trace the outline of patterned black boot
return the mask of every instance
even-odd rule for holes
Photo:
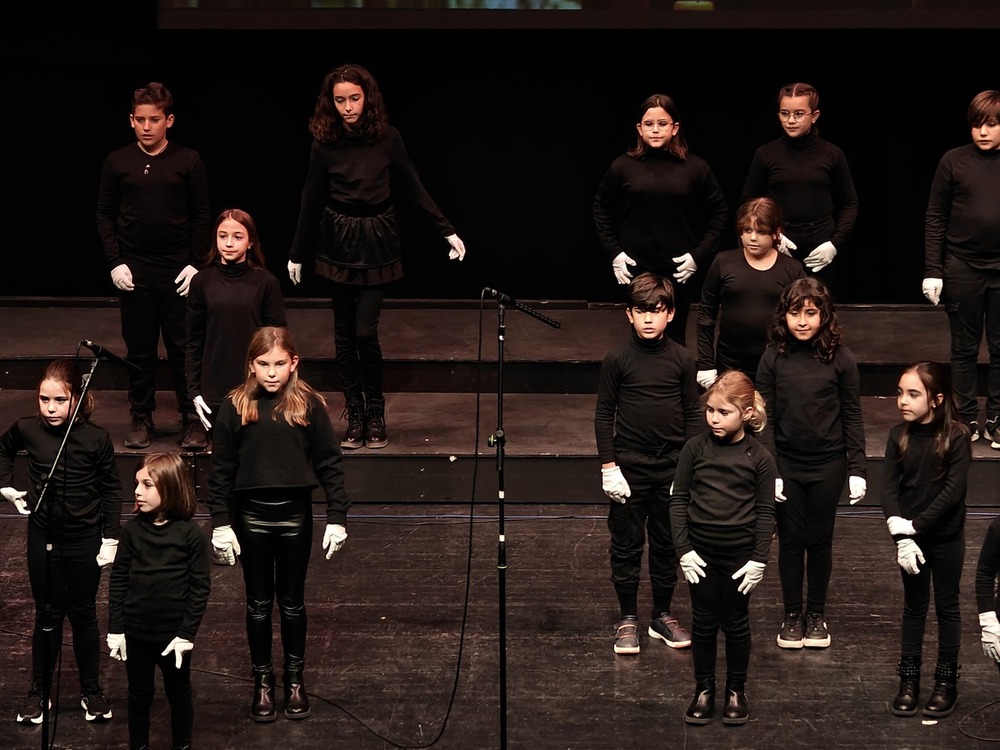
[[[934,687],[923,711],[924,716],[939,718],[947,716],[953,711],[958,698],[957,683],[959,667],[954,663],[945,664],[938,663],[935,672],[935,682]]]
[[[341,443],[341,449],[351,450],[361,448],[365,443],[366,424],[365,419],[366,406],[362,399],[347,401],[344,414],[348,421],[348,426]]]
[[[911,716],[917,714],[920,686],[920,661],[909,657],[904,657],[899,663],[897,672],[900,678],[899,689],[890,709],[892,714],[896,716]]]

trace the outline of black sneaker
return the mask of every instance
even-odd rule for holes
[[[99,689],[81,697],[81,706],[84,710],[86,721],[106,721],[112,718],[112,710],[109,702],[104,695],[102,691]]]
[[[208,435],[201,421],[196,417],[186,419],[185,430],[182,438],[180,442],[181,447],[186,450],[197,451],[205,450],[208,446]]]
[[[824,648],[829,647],[831,640],[823,614],[815,613],[808,613],[806,617],[806,623],[802,643],[805,647],[814,648]]]
[[[637,632],[638,626],[638,618],[635,616],[627,616],[616,624],[616,636],[614,646],[614,652],[617,654],[639,654],[640,648]]]
[[[972,420],[967,423],[970,433],[970,442],[976,442],[980,437],[978,423],[976,420]]]
[[[691,645],[691,633],[682,627],[677,619],[668,612],[664,612],[652,619],[647,632],[650,637],[664,641],[667,646],[674,648],[684,648]]]
[[[382,448],[388,445],[388,441],[385,423],[385,405],[384,400],[373,400],[368,402],[365,417],[366,422],[364,443],[367,448],[372,449]]]
[[[984,438],[990,440],[990,447],[994,449],[1000,450],[1000,418],[994,417],[987,420],[983,433]]]
[[[23,724],[40,724],[43,720],[43,709],[42,698],[40,692],[36,687],[32,686],[16,716],[16,722]],[[52,705],[51,700],[49,700],[49,710],[51,713]]]
[[[777,645],[782,648],[789,649],[801,649],[803,646],[803,619],[800,611],[786,613],[785,617],[778,635],[777,636]]]
[[[124,442],[125,447],[132,448],[146,448],[150,446],[151,441],[154,428],[153,427],[152,418],[148,415],[132,415],[131,425]]]
[[[360,401],[349,401],[345,407],[342,417],[348,419],[348,427],[341,441],[341,449],[353,450],[363,447],[365,443],[365,402]]]

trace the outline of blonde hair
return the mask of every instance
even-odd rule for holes
[[[711,395],[717,395],[725,401],[737,407],[742,414],[747,408],[752,408],[752,413],[745,421],[753,431],[758,432],[762,431],[766,423],[765,403],[761,394],[756,390],[752,381],[745,373],[735,370],[730,370],[722,373],[706,391],[702,398],[705,403]]]

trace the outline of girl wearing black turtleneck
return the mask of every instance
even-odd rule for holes
[[[689,281],[696,271],[707,269],[719,248],[727,217],[726,201],[714,175],[705,160],[689,153],[677,106],[668,95],[654,94],[646,99],[638,108],[637,145],[611,163],[598,188],[593,204],[593,215],[598,235],[619,284],[628,284],[634,274],[649,272],[675,280],[676,311],[667,335],[684,345],[690,303],[700,297],[700,291]]]
[[[255,222],[247,212],[235,208],[224,210],[215,221],[210,257],[212,265],[193,277],[188,298],[186,368],[188,392],[206,429],[210,428],[227,393],[245,380],[247,347],[255,331],[262,326],[283,326],[287,324],[283,297],[277,278],[267,269]],[[201,442],[182,446],[189,449],[203,449],[208,446],[205,432],[198,431],[193,434]]]
[[[758,148],[751,162],[741,197],[741,204],[754,197],[770,196],[777,202],[784,216],[782,235],[796,246],[794,256],[802,260],[809,271],[816,272],[831,289],[837,293],[836,272],[842,264],[833,260],[848,244],[857,218],[858,200],[852,176],[843,151],[837,146],[821,138],[815,124],[820,116],[818,91],[806,83],[794,83],[781,88],[778,94],[778,117],[785,134],[781,137]]]
[[[673,544],[669,520],[670,489],[678,457],[686,440],[706,428],[701,416],[694,355],[664,334],[674,317],[674,295],[670,281],[648,273],[637,276],[630,285],[626,314],[631,325],[629,338],[606,354],[601,367],[595,416],[596,443],[602,466],[602,487],[611,500],[609,511],[611,578],[619,603],[621,619],[616,627],[615,653],[639,653],[637,600],[642,556],[648,530],[649,541],[649,573],[653,599],[648,634],[674,648],[690,646],[690,633],[671,615],[671,603],[677,580],[677,557]]]

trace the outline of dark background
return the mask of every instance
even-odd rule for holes
[[[774,96],[781,85],[798,80],[814,84],[821,93],[819,132],[846,152],[859,193],[860,215],[852,244],[837,256],[852,280],[840,294],[840,302],[921,302],[923,212],[934,167],[945,150],[970,142],[965,109],[976,92],[999,87],[996,23],[987,19],[982,28],[769,28],[766,14],[757,28],[465,28],[169,29],[157,27],[155,12],[141,4],[122,15],[60,15],[36,9],[37,19],[3,31],[5,214],[6,273],[0,275],[0,296],[114,296],[96,233],[93,214],[101,164],[109,151],[134,140],[128,118],[131,90],[153,79],[166,83],[176,98],[176,122],[168,138],[199,150],[206,162],[214,209],[238,205],[256,217],[270,265],[291,297],[323,296],[323,287],[312,278],[292,289],[285,270],[310,143],[307,122],[324,73],[341,62],[358,62],[373,71],[425,185],[469,248],[463,264],[446,261],[447,246],[416,225],[407,233],[406,276],[389,295],[400,298],[472,299],[487,285],[522,299],[620,301],[620,290],[597,241],[590,213],[594,190],[611,160],[634,143],[637,104],[654,90],[674,96],[691,150],[710,162],[734,214],[747,167],[757,145],[781,135]],[[736,246],[731,225],[723,248]]]

